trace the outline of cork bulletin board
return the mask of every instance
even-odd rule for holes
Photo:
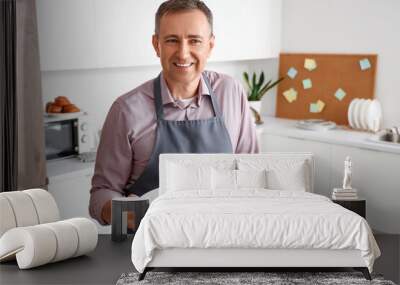
[[[371,54],[305,54],[281,53],[279,63],[279,77],[286,77],[278,86],[276,110],[276,117],[295,119],[322,119],[335,122],[340,125],[348,125],[347,113],[350,102],[355,98],[361,98],[370,99],[374,98],[375,78],[377,59],[377,55]]]

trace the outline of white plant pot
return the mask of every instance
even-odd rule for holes
[[[259,101],[249,101],[249,105],[251,110],[253,121],[256,124],[262,124],[263,122],[261,119],[260,110],[261,112],[261,100]],[[253,112],[255,111],[256,113]]]

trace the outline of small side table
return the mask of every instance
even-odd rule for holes
[[[332,199],[333,202],[338,204],[347,209],[356,213],[361,216],[361,217],[366,218],[366,201],[365,199],[347,200],[342,200]]]
[[[120,198],[114,198],[112,201],[112,218],[111,216],[112,224],[112,241],[124,241],[127,237],[128,229],[127,216],[128,212],[133,212],[135,217],[135,222],[136,226],[134,230],[133,234],[135,234],[137,229],[149,206],[149,199],[142,199],[134,197],[122,197]]]

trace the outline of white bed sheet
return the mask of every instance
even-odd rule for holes
[[[178,248],[269,248],[278,249],[282,248],[299,249],[358,249],[367,266],[372,273],[373,261],[381,254],[367,222],[360,216],[334,203],[324,196],[305,192],[256,189],[243,189],[239,191],[227,191],[210,192],[197,190],[166,193],[157,198],[151,205],[140,225],[132,243],[132,261],[136,269],[141,273],[152,259],[155,249]]]

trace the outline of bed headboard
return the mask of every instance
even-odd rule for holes
[[[159,195],[165,192],[165,187],[167,184],[168,174],[167,176],[168,164],[170,162],[177,162],[181,163],[186,161],[191,164],[213,164],[221,162],[231,162],[234,168],[237,169],[238,161],[245,160],[245,161],[258,160],[267,160],[273,163],[278,162],[305,161],[304,162],[307,167],[306,179],[308,180],[308,187],[307,192],[314,192],[314,178],[315,168],[313,154],[306,152],[286,152],[282,153],[276,152],[267,153],[251,154],[161,154],[159,162]]]

